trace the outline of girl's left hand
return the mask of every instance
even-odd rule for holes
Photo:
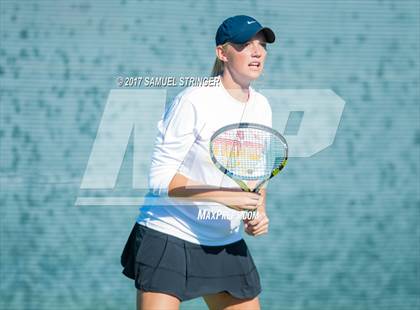
[[[268,233],[269,219],[266,214],[265,212],[258,212],[258,214],[256,218],[252,220],[244,220],[244,224],[245,232],[249,235],[253,236],[257,236]]]

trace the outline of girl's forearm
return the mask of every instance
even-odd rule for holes
[[[168,187],[168,195],[171,197],[175,197],[195,201],[199,201],[216,202],[237,210],[253,210],[262,204],[262,196],[259,194],[251,192],[245,192],[238,188],[237,189],[231,188],[223,188],[205,185],[197,183],[178,173],[177,172],[171,181]]]
[[[181,174],[177,173],[173,178],[168,187],[168,196],[176,198],[184,198],[189,200],[200,201],[207,201],[220,203],[224,204],[226,199],[238,197],[236,195],[242,191],[239,189],[230,189],[206,185],[195,182],[189,179]]]

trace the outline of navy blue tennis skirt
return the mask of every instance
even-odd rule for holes
[[[256,297],[261,291],[259,275],[246,244],[243,239],[231,244],[220,246],[204,246],[191,243],[170,235],[159,232],[136,223],[133,228],[125,246],[121,258],[121,263],[124,268],[122,273],[135,281],[135,287],[139,290],[149,292],[159,292],[172,295],[183,301],[210,294],[226,292],[239,299],[250,299]]]

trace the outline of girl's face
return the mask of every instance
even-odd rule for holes
[[[225,57],[225,69],[228,69],[232,76],[245,82],[251,81],[257,79],[262,73],[266,56],[266,44],[264,35],[262,33],[258,33],[247,42],[243,44],[239,44],[229,43],[226,50]]]

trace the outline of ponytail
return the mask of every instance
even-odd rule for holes
[[[215,76],[222,75],[224,70],[224,62],[217,57],[216,57],[211,74],[211,76]],[[222,45],[221,44],[222,49],[226,52],[229,42],[227,42]]]
[[[222,75],[222,74],[224,70],[224,65],[223,61],[222,61],[217,57],[216,57],[211,74],[211,76],[215,76]]]

